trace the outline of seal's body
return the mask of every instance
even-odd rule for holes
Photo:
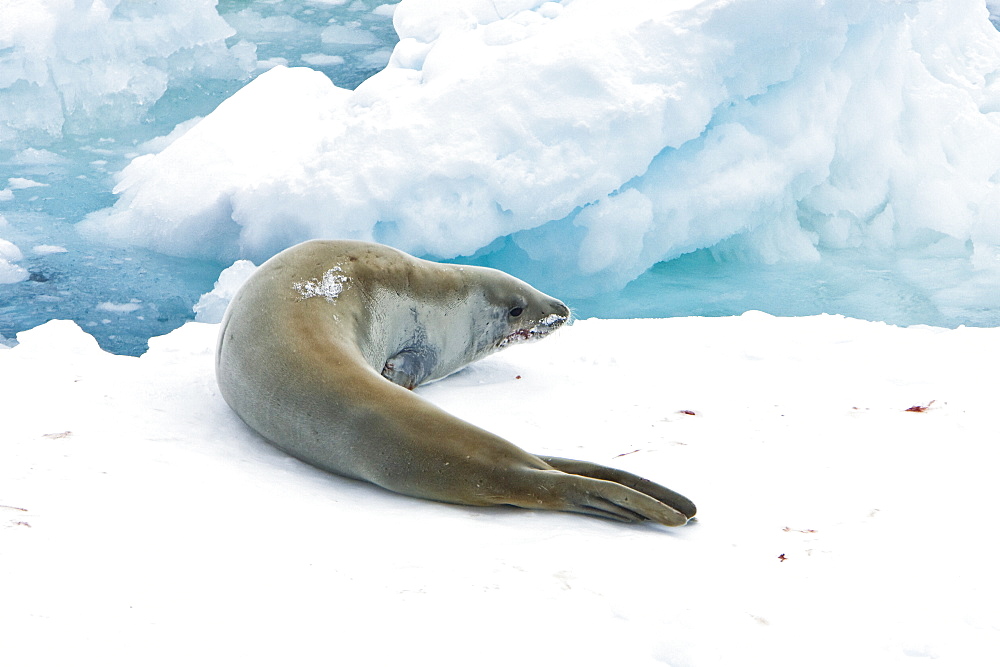
[[[222,323],[217,356],[217,376],[224,398],[249,426],[290,454],[321,469],[370,482],[406,495],[468,505],[510,504],[522,507],[571,511],[627,521],[652,520],[668,525],[681,525],[696,512],[693,504],[682,496],[629,473],[589,463],[531,455],[507,441],[444,412],[408,389],[445,376],[511,343],[543,337],[568,320],[567,306],[505,273],[488,268],[432,263],[378,244],[347,241],[310,241],[286,250],[262,265],[234,296]]]

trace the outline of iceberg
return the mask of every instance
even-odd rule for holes
[[[24,259],[23,252],[13,243],[4,239],[0,238],[0,284],[8,284],[18,282],[25,280],[29,277],[29,272],[25,269],[16,263]],[[4,219],[0,215],[0,227],[3,226]]]
[[[53,318],[73,319],[110,350],[140,353],[148,340],[190,321],[222,269],[241,259],[258,263],[296,241],[333,236],[381,241],[428,258],[504,269],[567,301],[581,318],[737,314],[754,309],[780,315],[835,313],[899,324],[1000,326],[997,147],[1000,3],[990,0],[828,0],[624,1],[611,6],[592,0],[409,0],[385,5],[376,0],[169,0],[9,0],[0,6],[0,212],[9,223],[0,232],[25,258],[6,261],[0,304],[0,334],[9,337]],[[142,303],[130,314],[95,310],[101,303]]]
[[[399,37],[387,67],[350,92],[314,70],[278,66],[261,75],[161,152],[137,157],[120,173],[115,206],[90,214],[81,227],[91,236],[147,246],[160,252],[229,264],[240,258],[259,262],[293,243],[320,236],[382,241],[421,256],[477,262],[503,268],[564,297],[582,299],[619,290],[664,261],[701,258],[737,268],[734,284],[753,280],[771,267],[785,267],[803,283],[848,281],[861,273],[888,276],[896,299],[911,299],[936,323],[998,323],[1000,256],[1000,37],[982,0],[939,3],[922,0],[741,1],[627,0],[612,4],[597,0],[486,2],[406,0],[396,7],[392,21]],[[349,31],[324,32],[348,43]]]
[[[169,88],[191,84],[207,78],[248,79],[256,64],[253,44],[243,41],[229,47],[225,40],[236,33],[215,10],[216,0],[174,0],[162,4],[133,0],[8,0],[0,10],[0,144],[4,149],[45,147],[69,135],[120,131],[139,122]]]
[[[256,270],[257,266],[248,260],[238,260],[233,265],[222,271],[211,292],[204,294],[194,306],[195,321],[205,323],[218,323],[222,321],[227,306],[239,288],[250,276]]]
[[[18,247],[23,260],[4,259],[0,289],[0,335],[9,337],[54,318],[71,319],[95,336],[106,349],[133,354],[144,352],[148,338],[169,332],[195,317],[192,307],[225,265],[170,256],[135,247],[113,247],[100,238],[82,239],[75,226],[85,214],[113,205],[113,175],[138,156],[162,151],[250,79],[277,64],[314,66],[342,86],[353,87],[384,66],[397,39],[391,25],[392,7],[370,2],[337,3],[300,0],[278,3],[267,0],[167,0],[155,3],[136,0],[13,0],[0,2],[0,221],[0,236]],[[373,35],[364,45],[324,43],[322,32],[335,24]],[[107,311],[98,305],[142,303],[136,311]]]

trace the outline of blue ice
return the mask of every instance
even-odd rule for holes
[[[490,265],[509,271],[566,300],[582,318],[739,314],[751,308],[785,316],[829,312],[899,324],[1000,325],[1000,67],[999,3],[979,0],[872,2],[629,0],[380,2],[173,0],[169,2],[14,0],[0,7],[0,302],[0,336],[8,337],[52,318],[73,319],[115,353],[141,354],[148,340],[194,318],[194,305],[237,259],[259,262],[292,243],[319,236],[374,239],[426,257]]]

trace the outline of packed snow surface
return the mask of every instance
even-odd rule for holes
[[[277,451],[243,425],[220,397],[212,372],[216,325],[193,323],[153,341],[141,358],[110,355],[73,323],[57,320],[19,335],[20,345],[0,354],[0,568],[6,574],[0,601],[3,663],[22,667],[77,663],[80,655],[99,656],[103,665],[260,664],[611,665],[910,665],[923,661],[958,666],[989,664],[1000,645],[1000,543],[994,526],[1000,493],[995,477],[999,329],[900,327],[830,316],[781,319],[753,312],[741,317],[577,322],[538,344],[511,348],[419,392],[448,411],[536,452],[591,460],[640,473],[690,496],[699,506],[698,521],[680,529],[624,525],[560,513],[452,506],[414,499],[317,471]]]
[[[233,265],[222,271],[211,292],[204,294],[194,306],[195,319],[200,322],[217,323],[221,322],[227,307],[239,288],[257,268],[255,264],[247,260],[238,260]]]

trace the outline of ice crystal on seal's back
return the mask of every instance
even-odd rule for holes
[[[342,273],[342,268],[338,265],[326,271],[321,279],[311,280],[293,283],[293,288],[301,294],[303,300],[317,296],[323,296],[328,302],[333,303],[344,288],[345,284],[349,281],[349,277]]]

